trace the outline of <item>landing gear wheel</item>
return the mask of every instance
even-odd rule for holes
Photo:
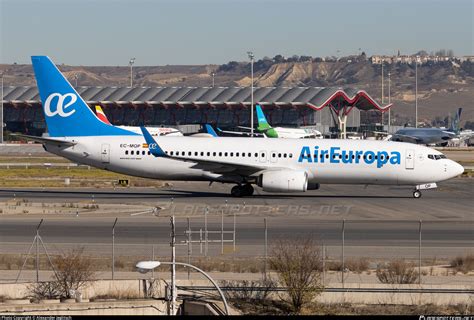
[[[252,185],[251,184],[247,184],[243,186],[239,185],[234,186],[231,190],[231,195],[234,197],[250,196],[253,195],[254,191],[254,189]]]
[[[413,193],[413,197],[416,198],[416,199],[421,197],[422,195],[421,191],[419,190],[415,190]]]
[[[243,189],[242,187],[237,185],[238,186],[234,186],[231,190],[231,196],[236,197],[242,197],[243,193]]]
[[[252,196],[254,192],[254,189],[252,185],[251,184],[247,184],[243,187],[244,193],[244,195],[247,196]]]

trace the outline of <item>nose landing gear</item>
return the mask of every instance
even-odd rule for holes
[[[415,190],[413,193],[413,197],[417,199],[421,197],[422,195],[421,191],[419,190]]]
[[[249,196],[253,195],[254,191],[254,189],[252,185],[250,184],[246,184],[244,185],[238,185],[234,186],[231,190],[231,195],[234,197],[238,197]]]

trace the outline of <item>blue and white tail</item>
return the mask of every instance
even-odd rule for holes
[[[99,120],[85,102],[47,56],[32,56],[32,62],[36,80],[42,103],[45,119],[50,137],[85,136],[105,136],[128,135],[136,135],[138,134],[106,124]]]
[[[447,130],[458,134],[460,130],[460,121],[462,110],[462,108],[458,108],[458,109],[453,118],[449,129]]]

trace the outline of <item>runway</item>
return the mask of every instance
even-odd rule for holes
[[[305,193],[287,194],[266,193],[256,188],[255,196],[242,198],[232,198],[229,194],[232,185],[213,184],[209,188],[208,183],[190,182],[171,182],[172,186],[160,189],[146,188],[130,188],[104,189],[91,188],[72,189],[0,189],[0,202],[17,198],[32,201],[67,203],[77,201],[94,201],[98,203],[135,204],[144,204],[174,209],[161,211],[159,215],[203,215],[206,207],[209,207],[210,213],[220,213],[218,209],[223,206],[229,206],[242,213],[244,205],[247,209],[246,213],[256,216],[281,215],[307,215],[319,219],[346,219],[437,220],[442,219],[472,221],[474,217],[471,212],[474,204],[474,180],[470,178],[457,178],[439,184],[439,189],[424,191],[421,199],[412,199],[412,188],[399,186],[323,185],[320,190],[309,191]]]
[[[416,258],[418,254],[420,220],[422,220],[421,240],[424,258],[435,257],[445,260],[474,250],[474,221],[471,211],[473,203],[473,180],[463,178],[441,183],[438,190],[426,191],[421,199],[412,199],[410,188],[382,186],[364,188],[360,186],[323,186],[321,190],[295,195],[261,194],[246,198],[230,198],[227,193],[229,186],[214,185],[210,188],[205,183],[175,183],[173,188],[152,190],[146,189],[96,190],[0,190],[0,201],[12,200],[12,196],[30,201],[59,202],[93,201],[98,204],[109,203],[133,203],[159,207],[158,212],[133,215],[120,213],[102,215],[91,213],[78,215],[0,215],[0,253],[25,253],[34,237],[36,226],[40,218],[45,218],[40,234],[50,250],[58,251],[79,245],[85,246],[88,252],[99,255],[110,254],[112,223],[119,218],[115,231],[115,241],[118,255],[149,255],[152,245],[157,255],[167,255],[169,251],[170,232],[169,219],[170,214],[176,215],[178,241],[184,241],[188,217],[193,233],[193,255],[204,255],[202,249],[204,238],[206,211],[208,223],[207,230],[217,232],[209,235],[209,239],[217,242],[209,244],[209,255],[229,254],[239,256],[262,256],[264,249],[264,217],[268,226],[268,246],[278,240],[310,235],[326,246],[333,257],[340,255],[342,240],[342,226],[344,221],[344,236],[346,256],[366,256],[374,259],[392,257]],[[222,216],[225,231],[233,231],[235,217],[236,247],[229,241],[220,246]],[[177,254],[184,257],[187,253],[187,246],[180,246]],[[232,233],[224,233],[224,240],[232,240]]]

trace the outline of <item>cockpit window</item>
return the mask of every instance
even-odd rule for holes
[[[446,159],[446,156],[442,154],[432,155],[431,154],[427,156],[429,157],[427,158],[434,160]]]

